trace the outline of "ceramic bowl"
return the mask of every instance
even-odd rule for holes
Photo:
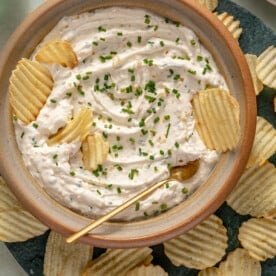
[[[242,132],[240,144],[235,151],[223,154],[214,170],[203,185],[185,202],[156,217],[136,222],[106,222],[81,239],[82,242],[101,247],[115,247],[126,248],[157,244],[189,230],[218,209],[233,188],[244,169],[252,146],[255,131],[256,109],[255,96],[249,71],[242,52],[238,44],[226,29],[211,12],[193,1],[187,0],[138,0],[134,1],[124,0],[49,0],[28,16],[16,30],[7,43],[0,58],[0,91],[1,95],[0,106],[0,172],[12,190],[26,208],[41,221],[55,231],[67,236],[88,224],[91,220],[76,213],[60,205],[47,195],[34,180],[25,167],[17,146],[15,138],[10,107],[8,101],[8,80],[19,59],[23,57],[28,57],[39,42],[63,16],[76,14],[97,8],[117,5],[124,6],[145,8],[163,16],[179,22],[192,29],[215,58],[216,62],[225,78],[230,90],[240,104],[241,113],[240,120]]]

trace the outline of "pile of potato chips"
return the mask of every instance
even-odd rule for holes
[[[261,274],[261,262],[276,256],[276,167],[267,160],[276,152],[276,131],[272,125],[262,117],[258,117],[254,145],[245,171],[235,188],[227,200],[227,204],[240,215],[248,215],[252,217],[244,222],[239,229],[238,238],[242,247],[234,250],[227,255],[228,241],[227,230],[220,218],[214,214],[193,229],[178,237],[163,243],[165,254],[175,266],[183,266],[199,270],[199,276],[231,275],[256,276]],[[97,258],[93,259],[93,247],[79,243],[67,244],[64,237],[51,231],[47,242],[44,263],[44,275],[97,275],[160,276],[169,274],[160,266],[152,264],[153,259],[151,247],[125,249],[109,249]],[[45,45],[37,54],[35,63],[23,58],[19,63],[10,80],[10,101],[15,115],[25,123],[33,122],[47,99],[53,86],[53,81],[48,71],[39,62],[56,62],[65,67],[73,68],[78,63],[71,45],[66,42],[56,41]],[[235,99],[222,89],[210,89],[198,92],[192,102],[195,115],[197,131],[208,148],[220,151],[225,151],[234,149],[238,143],[240,134],[239,123],[239,107]],[[6,242],[23,241],[42,234],[49,229],[22,208],[3,180],[0,176],[0,240]],[[62,129],[48,140],[48,145],[72,141],[78,138],[83,142],[85,166],[90,169],[103,162],[108,152],[109,145],[103,138],[89,134],[93,115],[92,111],[84,109],[78,114]],[[263,84],[276,90],[276,50],[274,46],[270,46],[258,57],[251,54],[245,54],[254,84],[256,96],[263,90]],[[219,14],[215,13],[237,40],[243,32],[238,20],[226,13]],[[196,0],[213,11],[218,4],[218,0]],[[30,95],[29,90],[35,87],[41,87],[35,95]],[[27,100],[31,109],[26,109],[24,104]],[[207,114],[211,114],[213,120],[208,120]],[[231,114],[222,119],[221,114]],[[274,111],[276,111],[276,101],[274,97]],[[218,108],[222,108],[228,112],[220,112]],[[215,124],[219,131],[212,129]],[[213,105],[214,101],[221,103]],[[215,121],[214,125],[209,123]]]

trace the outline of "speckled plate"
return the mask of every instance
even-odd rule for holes
[[[241,21],[241,25],[243,29],[243,33],[240,39],[240,45],[244,53],[250,53],[258,55],[269,45],[276,45],[276,34],[271,31],[266,25],[253,15],[246,10],[235,4],[227,0],[221,0],[217,12],[225,11],[231,14]],[[25,242],[17,243],[6,243],[7,246],[19,263],[29,275],[43,275],[43,263],[44,253],[48,232],[42,236],[30,240]],[[240,246],[237,237],[238,229],[241,223],[249,218],[249,216],[241,216],[235,213],[231,208],[224,204],[216,213],[223,221],[228,230],[229,242],[229,246],[227,252],[231,251],[235,248]],[[175,267],[164,254],[162,244],[153,246],[154,264],[159,264],[171,275],[197,275],[198,271],[181,267]],[[273,111],[272,100],[276,94],[275,90],[265,88],[265,91],[260,94],[257,99],[258,105],[258,114],[262,116],[276,126],[276,115]],[[262,263],[262,275],[267,276],[272,276],[276,275],[276,259],[270,259]],[[94,256],[97,256],[105,250],[97,248],[94,252]],[[275,154],[270,160],[272,163],[276,164]]]

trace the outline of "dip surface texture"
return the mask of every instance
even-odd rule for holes
[[[197,134],[190,101],[196,92],[210,86],[227,88],[224,78],[220,73],[211,55],[200,42],[194,32],[179,24],[141,9],[130,9],[118,7],[98,10],[74,16],[63,18],[44,39],[37,49],[47,41],[66,40],[70,42],[77,56],[79,63],[74,69],[64,68],[58,65],[45,64],[52,74],[55,84],[52,92],[35,122],[25,125],[18,120],[14,122],[17,141],[25,163],[31,173],[49,195],[65,206],[90,217],[98,217],[113,209],[149,186],[168,177],[170,168],[183,165],[191,161],[200,159],[199,171],[190,179],[182,183],[170,182],[142,201],[116,216],[116,219],[127,220],[138,219],[158,214],[180,203],[195,191],[206,179],[218,160],[218,153],[207,149]],[[69,144],[47,145],[47,139],[62,127],[84,107],[92,109],[94,117],[92,133],[99,133],[109,142],[110,148],[108,156],[103,165],[92,171],[85,170],[82,160],[81,141],[76,141]],[[31,59],[35,59],[35,51]]]

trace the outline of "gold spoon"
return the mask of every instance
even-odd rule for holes
[[[170,181],[175,180],[181,182],[190,178],[195,174],[198,169],[199,165],[199,159],[194,161],[190,162],[184,166],[175,167],[170,170],[170,177],[151,186],[132,198],[103,216],[97,219],[90,224],[68,237],[66,240],[67,243],[71,243],[83,236],[103,223],[117,214],[121,212],[128,207],[151,193],[166,183]]]

